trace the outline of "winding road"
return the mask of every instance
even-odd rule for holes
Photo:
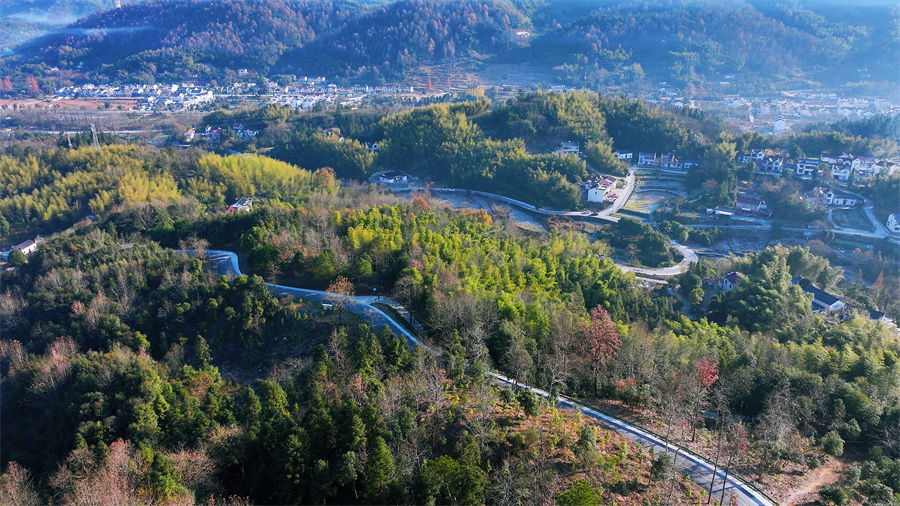
[[[561,211],[545,209],[514,199],[500,195],[482,191],[451,188],[428,188],[431,193],[472,194],[494,199],[543,215],[565,216],[576,219],[585,220],[597,219],[617,223],[620,219],[611,215],[621,209],[627,202],[636,187],[635,171],[632,167],[626,179],[626,186],[611,207],[597,213],[570,211]],[[691,264],[700,261],[695,251],[672,240],[672,247],[679,251],[684,257],[680,263],[666,268],[652,268],[638,267],[618,262],[614,262],[618,268],[626,272],[632,272],[640,276],[667,277],[675,276],[687,271]],[[417,188],[410,188],[397,191],[413,191]],[[418,189],[424,191],[424,187]]]
[[[724,496],[725,501],[742,506],[760,505],[764,506],[777,504],[745,481],[730,475],[726,476],[723,470],[714,471],[714,465],[702,457],[670,443],[649,431],[607,414],[583,405],[568,397],[560,397],[558,407],[580,410],[584,415],[604,423],[630,440],[648,449],[653,449],[655,454],[667,452],[674,457],[676,470],[680,473],[687,474],[701,487],[708,490],[712,484],[713,497],[717,499]],[[361,317],[376,328],[386,325],[398,336],[403,336],[411,346],[420,346],[434,353],[438,353],[423,343],[402,325],[373,305],[378,302],[389,304],[405,316],[409,313],[396,301],[372,296],[348,297],[345,308]],[[338,295],[327,292],[266,283],[272,293],[279,295],[291,295],[305,300],[329,303]],[[233,252],[218,250],[208,250],[207,257],[216,263],[217,272],[230,278],[241,275],[237,255]],[[496,372],[489,372],[495,381],[501,384],[520,387],[524,386]],[[538,388],[524,385],[541,398],[550,399],[549,393]],[[188,250],[181,253],[196,253]]]

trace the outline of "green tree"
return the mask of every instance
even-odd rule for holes
[[[15,249],[9,252],[8,260],[9,264],[14,267],[18,267],[24,265],[27,261],[27,257],[20,249]]]
[[[380,503],[385,501],[387,493],[391,484],[395,481],[393,457],[385,441],[382,437],[378,436],[374,441],[367,461],[364,484],[364,496],[367,502]]]
[[[602,495],[603,489],[599,487],[595,487],[586,480],[582,478],[575,481],[570,489],[557,497],[557,504],[563,506],[598,506],[602,504]]]

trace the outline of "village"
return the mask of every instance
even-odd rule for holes
[[[657,89],[645,96],[644,100],[651,104],[678,108],[687,107],[713,112],[730,121],[743,130],[771,134],[781,134],[798,130],[807,124],[818,122],[831,122],[844,119],[857,120],[872,118],[879,115],[890,115],[900,113],[900,104],[883,97],[855,97],[845,96],[834,91],[820,90],[780,90],[768,95],[746,96],[739,93],[734,75],[725,75],[723,80],[704,83],[705,94],[687,97],[683,90],[675,89],[665,82],[660,82]]]
[[[176,84],[130,84],[124,85],[88,84],[67,86],[57,89],[52,97],[48,99],[51,103],[63,100],[88,99],[110,101],[123,100],[136,101],[134,109],[142,111],[157,111],[199,109],[220,99],[257,97],[264,103],[281,105],[304,110],[313,109],[318,103],[351,107],[369,95],[393,96],[414,93],[413,86],[376,86],[362,85],[343,87],[328,81],[325,77],[287,76],[285,84],[265,79],[253,80],[248,70],[240,69],[237,76],[248,78],[225,86],[217,86],[205,81],[187,81]]]

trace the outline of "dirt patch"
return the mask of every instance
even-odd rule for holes
[[[792,490],[780,504],[785,506],[815,504],[818,498],[818,492],[822,487],[836,483],[840,478],[841,473],[847,464],[832,458],[822,466],[812,471],[806,475],[799,481],[794,481]]]

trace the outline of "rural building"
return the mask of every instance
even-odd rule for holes
[[[887,229],[892,233],[900,233],[900,214],[893,213],[888,216],[886,223]]]
[[[17,250],[21,251],[26,256],[36,251],[41,240],[37,238],[33,240],[27,240],[10,248],[10,250],[0,253],[0,258],[6,260],[11,252]]]
[[[825,191],[823,198],[823,202],[827,205],[842,206],[855,206],[858,202],[858,197],[849,194],[836,192],[830,188]]]
[[[393,171],[384,172],[378,175],[378,181],[382,183],[394,183],[407,182],[412,179],[410,175],[404,172],[395,170]]]
[[[720,280],[719,285],[722,290],[726,292],[730,291],[737,286],[738,282],[738,273],[735,271],[733,271],[728,273]]]
[[[765,200],[762,199],[756,196],[749,196],[744,193],[740,193],[734,208],[736,213],[739,214],[755,216],[766,214],[768,209]]]
[[[252,200],[247,198],[240,198],[226,210],[226,213],[239,212],[237,211],[248,212],[251,210],[252,204]]]
[[[797,276],[792,279],[792,284],[800,286],[804,291],[813,295],[813,308],[815,312],[823,311],[829,314],[843,310],[845,303],[838,297],[828,293],[820,289],[814,285],[808,280],[802,276]]]
[[[579,148],[579,144],[576,142],[567,141],[561,143],[559,148],[555,152],[555,153],[562,156],[569,155],[573,155],[578,156],[580,152]]]

